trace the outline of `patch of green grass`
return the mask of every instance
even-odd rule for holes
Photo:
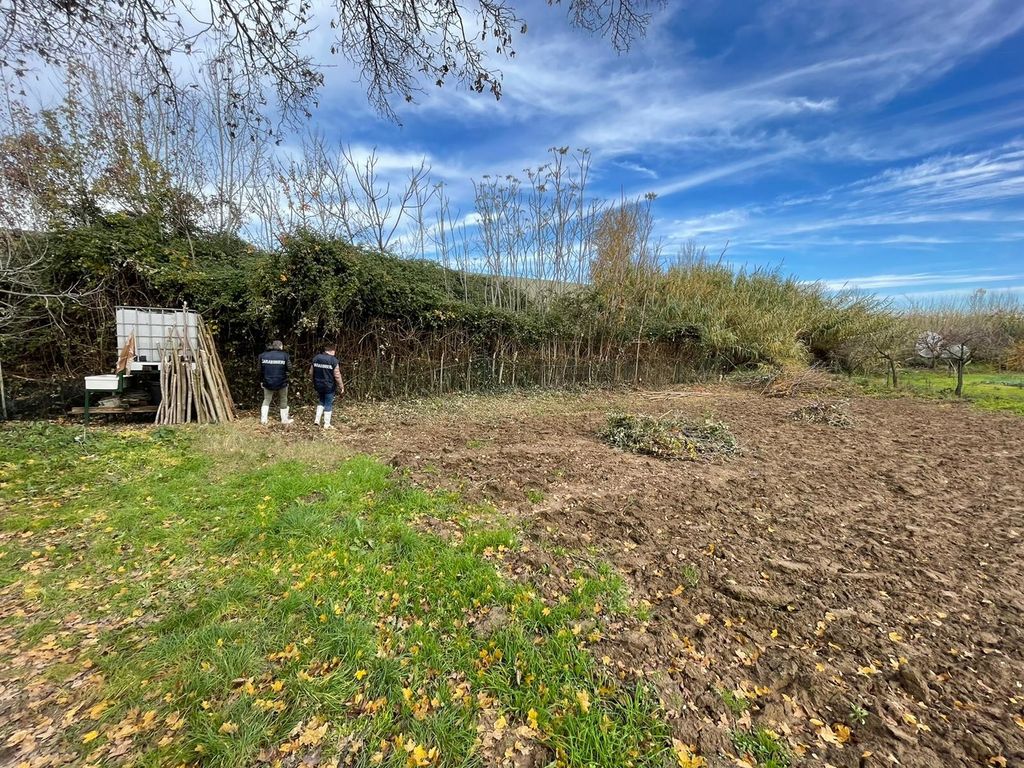
[[[727,688],[721,688],[718,693],[726,707],[734,716],[739,717],[750,708],[750,702],[745,696],[739,695],[733,691]]]
[[[541,490],[531,488],[526,490],[525,494],[528,500],[533,504],[539,504],[544,500],[545,496]]]
[[[1024,415],[1024,374],[978,370],[965,373],[964,378],[963,399],[976,407],[984,410],[1003,411]],[[956,378],[944,369],[907,369],[900,375],[900,390],[888,388],[883,377],[858,377],[854,379],[867,393],[879,396],[891,396],[910,395],[936,399],[955,399]]]
[[[780,736],[770,729],[759,727],[749,731],[735,731],[732,738],[734,746],[741,755],[752,759],[759,768],[788,768],[791,764],[791,757]]]
[[[685,585],[691,588],[696,588],[700,582],[700,570],[690,562],[683,567],[681,574]]]
[[[504,718],[510,728],[533,725],[532,741],[566,766],[660,766],[668,753],[669,736],[652,695],[604,674],[586,646],[600,639],[600,622],[629,610],[623,580],[602,562],[575,573],[570,591],[546,606],[527,585],[504,580],[496,566],[517,544],[516,531],[476,508],[470,518],[454,498],[409,487],[380,462],[361,455],[324,468],[296,460],[233,455],[228,466],[205,450],[202,430],[89,430],[40,425],[17,425],[0,434],[0,584],[7,586],[0,608],[18,621],[1,622],[0,666],[20,659],[54,658],[39,674],[73,692],[60,711],[80,704],[59,748],[100,763],[110,752],[127,748],[140,765],[244,766],[294,755],[350,756],[356,765],[406,766],[411,756],[428,765],[481,765],[490,759],[477,748],[478,725]],[[458,519],[466,535],[455,544],[415,527],[417,518]],[[499,608],[505,619],[485,633],[475,627]]]

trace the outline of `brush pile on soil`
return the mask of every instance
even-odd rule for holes
[[[602,438],[612,446],[629,452],[669,459],[695,460],[718,455],[731,455],[737,452],[737,441],[724,423],[706,419],[703,423],[695,424],[679,419],[657,418],[641,414],[623,413],[613,413],[608,416],[606,425],[601,432]]]
[[[832,402],[816,400],[795,410],[791,415],[792,420],[810,423],[821,424],[838,428],[850,428],[853,423],[847,404],[840,402]]]

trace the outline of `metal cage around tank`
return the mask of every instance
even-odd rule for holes
[[[199,345],[199,330],[200,316],[196,311],[185,309],[118,306],[115,310],[118,349],[124,349],[133,334],[135,341],[134,359],[128,361],[128,372],[160,369],[161,349],[167,346],[168,336],[174,335],[193,349],[197,349]]]

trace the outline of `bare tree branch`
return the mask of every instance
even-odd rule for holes
[[[269,105],[286,118],[308,115],[323,83],[322,62],[314,62],[305,52],[304,44],[317,26],[333,28],[335,37],[330,50],[354,63],[367,87],[367,99],[379,112],[395,119],[394,97],[410,101],[426,82],[441,86],[452,80],[477,92],[501,96],[501,74],[491,59],[513,57],[515,36],[527,33],[512,0],[335,0],[330,10],[316,11],[311,0],[208,0],[206,6],[184,0],[0,0],[0,68],[23,76],[40,64],[69,69],[79,57],[103,54],[119,64],[144,65],[152,92],[174,106],[196,83],[178,72],[179,63],[200,52],[214,59],[226,85],[230,107],[260,121]],[[572,24],[610,39],[616,49],[623,52],[647,29],[652,9],[664,0],[567,0],[567,14]]]

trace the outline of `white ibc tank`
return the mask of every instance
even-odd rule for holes
[[[187,337],[189,345],[194,349],[198,347],[198,313],[192,310],[144,307],[115,307],[118,349],[123,349],[133,334],[135,338],[135,361],[129,363],[129,370],[133,371],[158,365],[160,348],[166,345],[169,334],[174,334],[183,341]]]

